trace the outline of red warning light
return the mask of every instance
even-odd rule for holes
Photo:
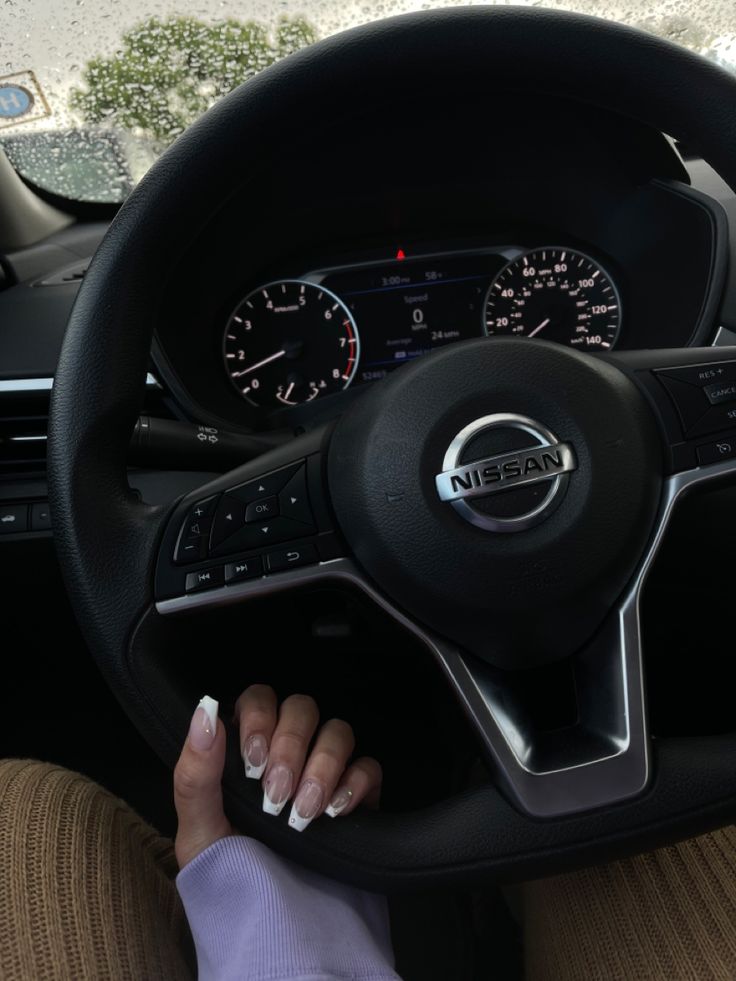
[[[396,260],[403,260],[407,257],[403,249],[399,248],[396,254]]]

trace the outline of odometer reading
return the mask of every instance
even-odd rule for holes
[[[318,285],[298,280],[286,280],[268,284],[253,291],[239,304],[228,321],[224,341],[224,356],[227,373],[239,393],[253,405],[268,408],[297,405],[346,388],[353,379],[359,356],[359,336],[352,316],[338,296]]]
[[[575,250],[551,247],[531,251],[509,262],[494,279],[488,292],[485,308],[485,327],[488,335],[536,337],[565,344],[585,350],[608,350],[614,346],[621,324],[621,307],[618,293],[611,279],[596,261]]]

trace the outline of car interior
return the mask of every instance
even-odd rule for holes
[[[729,824],[736,810],[736,741],[727,663],[736,454],[736,79],[694,52],[617,23],[560,11],[499,6],[437,9],[384,18],[322,40],[270,66],[213,106],[162,155],[121,204],[71,201],[21,175],[0,149],[0,605],[6,685],[17,710],[0,731],[1,756],[47,759],[93,777],[167,836],[176,832],[170,776],[196,699],[210,691],[229,721],[239,692],[254,681],[315,696],[323,716],[349,719],[363,752],[385,767],[381,809],[316,823],[302,836],[261,812],[259,790],[243,779],[236,732],[230,732],[223,793],[233,825],[309,868],[390,896],[399,973],[408,978],[466,978],[522,976],[522,929],[512,901],[514,884],[644,851]]]

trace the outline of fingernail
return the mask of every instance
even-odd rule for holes
[[[336,792],[325,811],[327,815],[333,818],[337,816],[347,807],[351,800],[353,795],[351,790],[347,788],[341,788]]]
[[[263,807],[264,812],[273,815],[279,815],[292,790],[293,778],[292,771],[286,766],[279,764],[271,768],[265,780]]]
[[[298,831],[303,831],[318,813],[321,807],[323,799],[323,789],[318,783],[312,780],[306,780],[300,787],[293,803],[289,819],[289,826]]]
[[[191,747],[197,751],[206,751],[210,749],[214,742],[217,730],[218,702],[205,694],[200,701],[191,720],[189,731],[189,742]]]
[[[243,752],[244,765],[246,778],[257,779],[261,778],[266,768],[268,756],[268,745],[265,737],[261,734],[253,734],[246,740]]]

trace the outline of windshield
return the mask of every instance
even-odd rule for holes
[[[372,4],[340,0],[230,0],[198,0],[197,5],[178,0],[5,0],[0,8],[0,142],[14,166],[33,184],[60,196],[91,202],[121,202],[159,154],[190,124],[230,90],[280,58],[316,40],[358,24],[406,11],[453,5],[452,0],[388,0]],[[666,0],[643,5],[637,0],[578,0],[566,4],[547,0],[544,6],[571,9],[625,22],[667,37],[736,70],[736,5],[732,2],[673,2]]]

